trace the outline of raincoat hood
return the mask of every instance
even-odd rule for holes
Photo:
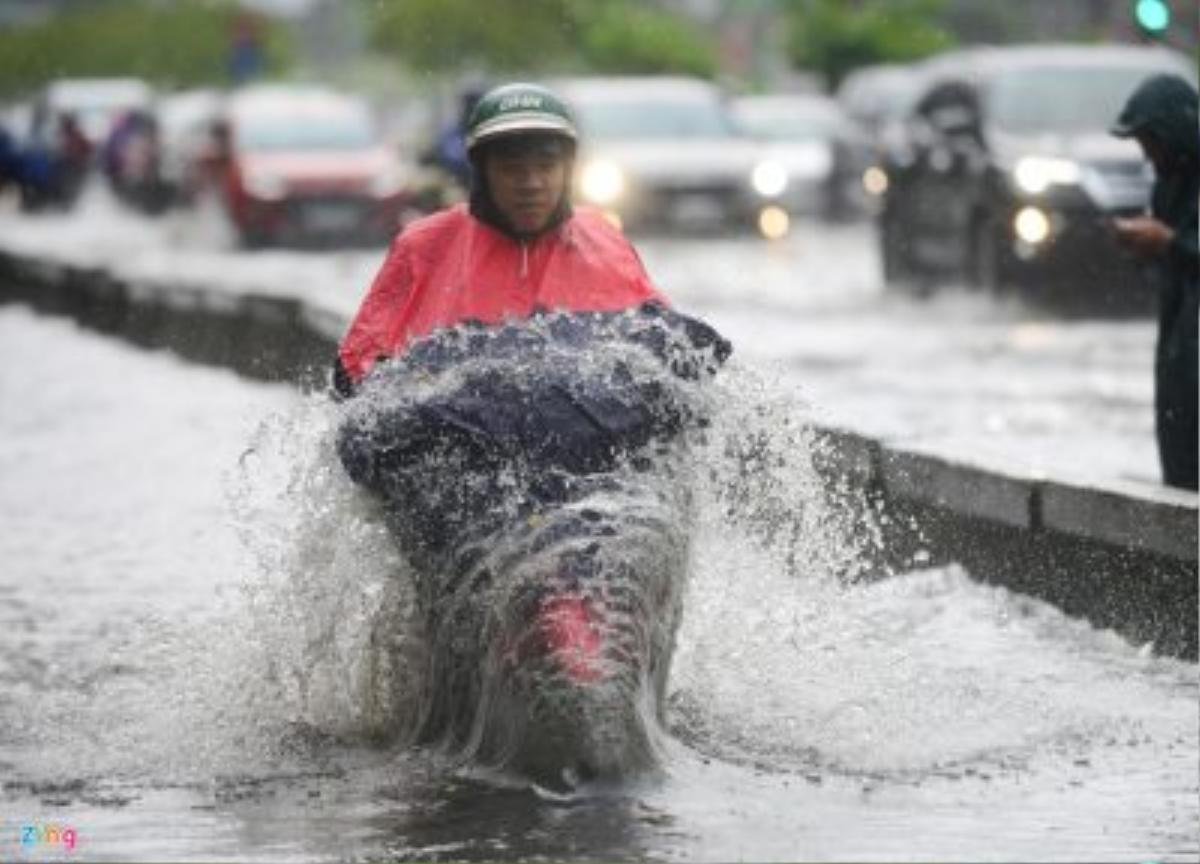
[[[1140,85],[1129,98],[1110,132],[1119,137],[1132,137],[1141,132],[1150,132],[1172,151],[1187,157],[1194,162],[1200,161],[1200,128],[1198,124],[1198,104],[1200,100],[1196,90],[1183,78],[1169,74],[1159,74],[1149,78]]]

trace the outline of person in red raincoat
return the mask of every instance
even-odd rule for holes
[[[410,344],[439,330],[467,322],[495,325],[547,311],[612,312],[652,303],[667,305],[666,299],[653,285],[632,245],[599,211],[572,208],[570,190],[577,137],[576,125],[564,103],[548,89],[530,84],[508,84],[481,97],[468,123],[467,150],[474,170],[470,201],[412,223],[397,237],[340,346],[333,377],[335,391],[344,396],[352,394],[378,361],[403,353]]]

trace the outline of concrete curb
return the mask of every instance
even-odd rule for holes
[[[1028,530],[1036,528],[1038,484],[1026,478],[988,471],[976,466],[953,461],[936,455],[884,446],[876,469],[882,486],[894,497],[918,501],[973,517]]]
[[[1183,560],[1195,560],[1197,553],[1197,503],[1195,494],[1169,489],[1148,491],[1139,487],[1119,491],[1112,488],[1091,488],[1065,483],[1046,481],[1040,485],[1042,522],[1045,528],[1071,534],[1085,534],[1120,546],[1156,552]]]
[[[968,462],[884,440],[871,439],[851,430],[829,428],[821,430],[837,456],[829,468],[849,477],[853,484],[885,490],[889,498],[906,500],[1017,529],[1061,533],[1183,561],[1195,562],[1200,541],[1198,495],[1181,490],[1120,481],[1092,483],[1068,479],[1051,479],[1002,467]]]
[[[1197,495],[1125,483],[1090,484],[1032,476],[1005,467],[978,465],[840,429],[822,429],[817,432],[829,446],[817,466],[844,485],[877,501],[894,516],[890,524],[917,527],[893,529],[885,540],[891,567],[910,568],[914,559],[932,564],[959,560],[977,578],[1037,596],[1103,627],[1112,627],[1136,642],[1153,642],[1157,651],[1193,659],[1197,657]],[[0,302],[23,302],[41,310],[70,315],[86,325],[148,347],[169,348],[188,358],[230,367],[259,379],[321,383],[347,322],[340,315],[291,297],[122,279],[110,271],[33,258],[0,250]]]
[[[848,430],[822,430],[828,450],[817,466],[833,480],[847,481],[879,504],[890,516],[884,527],[885,567],[910,570],[914,563],[962,563],[974,578],[1040,598],[1099,627],[1112,628],[1137,644],[1152,643],[1157,652],[1197,660],[1197,495],[1181,491],[1114,481],[1101,486],[1023,474],[1003,467],[978,465],[890,442],[874,440]]]

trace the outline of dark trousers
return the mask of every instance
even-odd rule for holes
[[[1200,447],[1200,433],[1198,429],[1198,387],[1200,383],[1200,360],[1197,349],[1198,310],[1194,294],[1181,303],[1177,313],[1168,321],[1162,321],[1156,361],[1156,431],[1164,480],[1167,485],[1194,490],[1198,489],[1198,451]]]

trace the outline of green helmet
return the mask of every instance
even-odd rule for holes
[[[466,138],[467,151],[471,151],[479,144],[498,137],[528,132],[547,132],[575,140],[578,134],[570,112],[563,101],[547,88],[527,83],[514,83],[497,87],[482,96],[471,113],[467,123]]]

